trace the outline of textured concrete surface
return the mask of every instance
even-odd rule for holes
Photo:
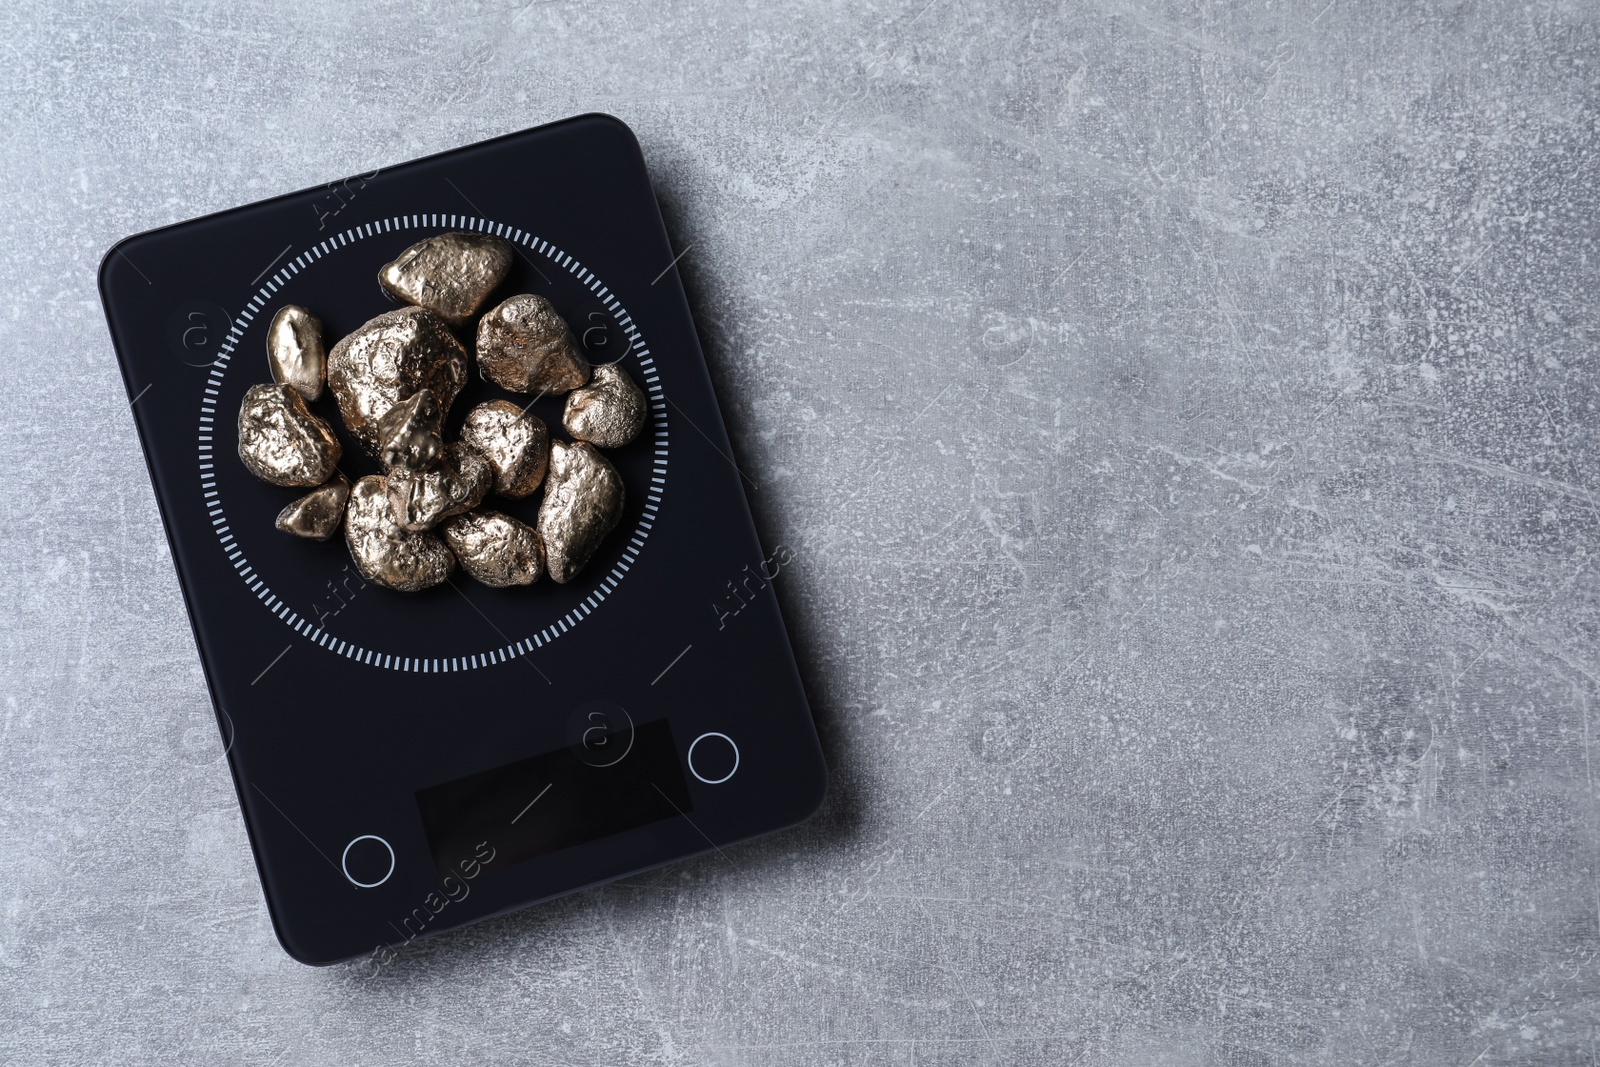
[[[124,2],[90,6],[29,0],[0,7],[0,361],[4,539],[0,543],[0,1061],[77,1063],[956,1064],[1592,1064],[1600,1037],[1600,896],[1591,741],[1600,664],[1596,307],[1600,30],[1592,4],[1536,2],[973,3],[719,5]],[[273,942],[93,282],[99,255],[120,236],[592,109],[632,123],[655,171],[765,538],[798,554],[778,582],[823,728],[835,782],[825,813],[795,832],[417,946],[386,970],[302,968]]]

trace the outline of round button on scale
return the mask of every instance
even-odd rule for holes
[[[697,779],[707,784],[720,784],[729,780],[738,769],[740,760],[739,749],[730,737],[718,732],[708,732],[700,735],[690,744],[687,756],[688,767]]]
[[[361,888],[371,888],[384,884],[392,874],[395,866],[395,854],[392,847],[384,838],[369,834],[356,837],[345,847],[341,860],[341,866],[346,877],[354,885]]]
[[[587,701],[576,708],[568,719],[567,736],[569,748],[578,759],[587,765],[598,768],[609,767],[621,762],[631,751],[634,740],[634,724],[627,710],[614,702],[599,699]]]

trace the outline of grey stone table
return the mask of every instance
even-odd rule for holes
[[[129,1064],[1589,1064],[1600,1041],[1600,891],[1591,733],[1600,732],[1597,317],[1600,24],[1592,4],[1447,0],[876,4],[306,3],[22,0],[0,7],[0,360],[4,538],[0,543],[0,1061]],[[273,940],[94,285],[98,257],[120,236],[593,109],[634,126],[654,171],[765,540],[796,554],[778,580],[834,775],[823,814],[792,832],[415,946],[387,968],[302,968]]]

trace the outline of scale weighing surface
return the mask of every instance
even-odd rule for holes
[[[785,561],[760,546],[638,143],[620,120],[592,114],[128,238],[109,251],[100,270],[101,292],[276,932],[292,957],[319,965],[370,953],[794,824],[820,806],[827,772],[770,580]],[[320,544],[276,531],[277,511],[307,490],[276,488],[252,477],[237,457],[237,415],[245,389],[270,379],[263,338],[275,310],[300,303],[322,319],[327,346],[396,303],[377,286],[377,269],[419,239],[455,230],[493,233],[517,249],[511,274],[483,306],[526,291],[550,298],[596,363],[619,360],[650,401],[646,427],[630,445],[606,453],[625,482],[624,518],[573,581],[495,590],[455,571],[447,583],[419,593],[396,593],[362,581],[340,535]],[[341,436],[347,477],[382,472],[347,432],[328,393],[310,406]],[[451,408],[447,440],[473,405],[508,394],[475,374]],[[492,496],[484,504],[534,524],[540,493],[519,502]],[[530,407],[560,438],[563,396]]]

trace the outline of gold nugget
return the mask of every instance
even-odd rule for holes
[[[592,444],[554,441],[552,445],[544,497],[538,515],[538,529],[546,556],[546,567],[553,581],[565,584],[579,572],[622,516],[624,497],[622,480],[610,463]]]
[[[453,232],[427,238],[411,246],[379,271],[380,285],[398,300],[434,311],[453,326],[461,326],[478,310],[484,300],[504,279],[511,265],[513,250],[504,240],[484,234]]]
[[[473,449],[459,442],[452,442],[444,446],[436,466],[426,471],[418,471],[403,467],[391,468],[387,476],[387,488],[393,504],[395,518],[402,527],[410,531],[429,530],[442,519],[464,512],[478,505],[493,484],[493,472],[488,462]]]
[[[282,532],[309,539],[321,541],[329,539],[338,529],[343,518],[351,487],[344,475],[336,473],[333,480],[286,506],[278,515],[274,526]]]
[[[274,382],[291,385],[306,401],[315,401],[321,396],[324,386],[326,367],[326,357],[320,321],[305,308],[294,305],[284,305],[273,317],[267,330],[267,345],[270,369]]]
[[[347,429],[375,456],[381,452],[377,425],[393,406],[421,389],[429,389],[445,416],[467,377],[467,354],[440,317],[424,308],[403,308],[373,318],[334,346],[328,357],[328,384],[338,404]]]
[[[380,448],[380,459],[386,467],[405,467],[415,470],[425,470],[434,463],[443,447],[441,434],[444,412],[430,391],[422,389],[395,405],[378,422],[377,432]]]
[[[477,333],[477,354],[481,374],[496,384],[510,391],[559,394],[583,385],[589,379],[590,367],[569,327],[546,298],[531,293],[511,297],[480,318]]]
[[[288,385],[274,383],[254,385],[245,393],[238,418],[238,450],[241,460],[253,474],[275,485],[293,487],[318,486],[329,479],[342,455],[341,445],[330,428],[308,410],[300,394]]]
[[[447,578],[455,564],[455,559],[441,539],[432,534],[406,531],[395,521],[384,476],[363,477],[351,491],[346,513],[345,532],[347,546],[359,572],[367,580],[390,589],[406,592],[424,589],[438,584]]]
[[[570,436],[602,448],[618,448],[632,441],[644,424],[646,412],[646,400],[644,394],[625,371],[615,364],[604,364],[594,368],[590,384],[567,395],[563,423]]]
[[[537,581],[541,573],[543,556],[538,533],[531,527],[509,516],[487,509],[479,509],[446,520],[441,528],[442,535],[464,571],[479,582],[496,588],[531,584]]]
[[[462,441],[483,455],[494,470],[494,491],[509,498],[523,498],[534,492],[544,478],[548,463],[550,444],[549,432],[542,419],[525,412],[516,404],[502,399],[479,404],[468,413],[461,431]]]

